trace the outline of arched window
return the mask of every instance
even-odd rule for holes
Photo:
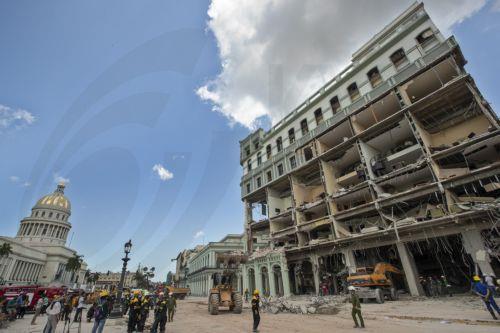
[[[51,218],[52,218],[53,214],[54,213],[50,212],[48,217]]]
[[[294,128],[290,128],[288,132],[289,142],[291,144],[295,142],[295,133]]]
[[[382,81],[382,78],[379,71],[377,67],[373,67],[372,69],[368,71],[367,75],[370,82],[373,88],[377,87]]]
[[[396,69],[399,69],[406,65],[408,63],[408,59],[406,55],[404,50],[401,48],[397,50],[390,56],[390,58]]]
[[[348,86],[347,89],[349,95],[351,99],[351,101],[357,100],[360,96],[360,95],[356,82],[354,82]]]
[[[45,211],[43,211],[41,215],[41,217],[44,217],[45,215]]]
[[[281,137],[278,137],[276,141],[277,151],[280,152],[281,152],[283,148],[282,139]]]
[[[56,219],[59,219],[60,215],[58,212],[56,215]]]
[[[269,143],[266,147],[266,155],[267,159],[270,159],[271,158],[272,150],[271,146]]]
[[[262,161],[261,152],[258,152],[257,155],[257,164],[259,167],[262,163]]]

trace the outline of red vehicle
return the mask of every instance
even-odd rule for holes
[[[68,292],[68,288],[63,286],[64,287],[43,287],[36,285],[31,285],[27,286],[4,286],[0,287],[0,297],[5,296],[9,300],[13,298],[17,298],[21,293],[25,293],[28,296],[29,302],[28,310],[33,310],[38,300],[44,292],[49,299],[51,299],[56,295],[63,295]]]

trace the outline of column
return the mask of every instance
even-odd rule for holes
[[[246,265],[242,265],[241,268],[241,272],[243,276],[243,282],[242,291],[243,291],[248,288],[249,292],[254,292],[249,289],[249,283],[248,270]]]
[[[269,263],[267,264],[268,270],[268,277],[269,281],[270,295],[274,297],[276,297],[276,290],[274,274],[273,268],[271,263]]]
[[[316,295],[319,295],[320,285],[319,267],[318,256],[316,255],[311,255],[310,257],[312,265],[312,267],[314,278],[315,289]]]
[[[491,260],[488,253],[485,248],[483,239],[479,230],[471,230],[462,232],[463,245],[466,251],[466,252],[470,254],[476,266],[475,274],[479,274],[478,267],[483,275],[489,275],[494,274],[490,261]]]
[[[341,252],[344,258],[344,262],[346,267],[347,267],[349,273],[355,273],[356,271],[356,262],[354,254],[354,251],[350,249],[343,249]]]
[[[410,294],[413,296],[423,296],[424,294],[423,289],[419,281],[419,276],[418,272],[413,256],[404,243],[399,242],[395,245],[397,245],[398,252],[400,257]]]
[[[282,271],[283,289],[284,297],[290,297],[291,295],[290,284],[289,275],[289,271],[287,265],[283,266],[282,267]]]
[[[262,274],[258,266],[256,265],[254,265],[255,279],[256,289],[260,291],[259,292],[263,293],[262,284]]]

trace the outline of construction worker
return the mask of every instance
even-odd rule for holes
[[[102,333],[103,331],[106,320],[110,312],[110,307],[111,305],[109,301],[109,293],[107,290],[103,290],[100,294],[100,298],[99,299],[94,310],[94,324],[92,329],[92,333]]]
[[[176,308],[176,298],[174,297],[172,292],[171,291],[168,295],[167,302],[168,317],[167,321],[169,322],[173,322],[173,319]]]
[[[143,332],[147,318],[149,314],[150,304],[150,295],[148,294],[143,298],[140,309],[140,318],[138,326],[138,332]]]
[[[141,316],[141,307],[142,303],[141,296],[139,290],[134,290],[132,299],[130,300],[129,311],[128,332],[129,333],[131,333],[137,329],[138,327]]]
[[[124,316],[127,312],[130,304],[130,295],[127,293],[125,293],[123,299],[123,314]]]
[[[258,332],[258,328],[260,321],[260,311],[259,313],[260,299],[259,292],[257,289],[253,291],[253,296],[251,301],[251,305],[253,317],[253,332]]]
[[[475,275],[473,278],[473,285],[472,289],[475,294],[481,297],[487,308],[490,313],[495,320],[498,320],[493,310],[495,310],[500,316],[500,310],[498,306],[495,301],[491,292],[485,284],[481,282],[480,276]]]
[[[354,321],[355,325],[354,328],[365,328],[364,322],[361,311],[361,305],[359,297],[356,293],[356,290],[354,286],[349,286],[348,289],[349,290],[351,295],[351,299],[350,301],[352,304],[352,317]],[[358,323],[357,316],[359,319],[359,325]]]
[[[153,333],[157,333],[158,325],[160,328],[160,333],[166,332],[165,331],[165,327],[167,319],[167,302],[164,297],[164,293],[162,292],[161,292],[156,303],[155,311],[154,315],[155,315],[154,323],[153,324],[150,332]]]

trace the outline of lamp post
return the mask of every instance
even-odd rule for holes
[[[118,318],[123,316],[122,302],[121,301],[124,283],[125,275],[126,274],[127,262],[131,259],[127,257],[132,247],[132,243],[130,239],[128,242],[124,244],[124,248],[125,256],[126,257],[122,258],[123,264],[120,280],[118,287],[117,297],[113,305],[113,308],[110,314],[110,318]]]

